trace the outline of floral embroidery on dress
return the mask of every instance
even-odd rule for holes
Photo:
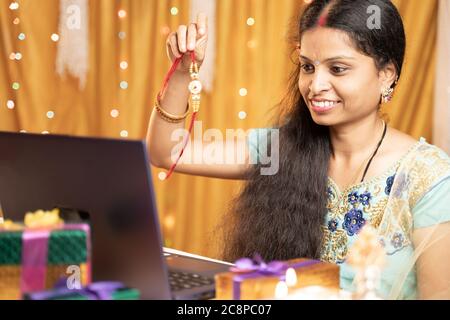
[[[396,233],[395,233],[391,241],[392,246],[396,249],[398,249],[402,247],[404,243],[404,239],[403,234],[402,234],[398,232]]]
[[[348,195],[348,202],[353,205],[357,204],[359,199],[359,196],[357,192],[353,192]]]
[[[345,216],[343,226],[344,230],[346,230],[348,235],[352,236],[358,233],[365,224],[366,221],[363,216],[363,212],[360,210],[355,209],[351,209]]]
[[[385,248],[388,255],[392,255],[413,244],[411,238],[414,221],[412,214],[404,211],[403,199],[409,203],[408,209],[412,210],[415,205],[432,186],[438,182],[440,177],[450,175],[450,162],[448,156],[437,148],[419,141],[407,154],[382,175],[371,179],[367,182],[360,183],[340,191],[338,185],[329,177],[327,193],[328,193],[327,214],[323,227],[324,237],[321,254],[321,260],[339,264],[345,262],[348,249],[357,238],[360,230],[368,223],[380,232],[380,242]],[[398,212],[399,216],[393,220],[389,214]],[[407,172],[403,169],[406,164],[409,168]]]
[[[331,187],[328,187],[327,190],[327,194],[329,199],[332,199],[334,195],[333,191],[332,191]]]
[[[338,224],[339,222],[335,219],[333,219],[328,222],[328,230],[332,231],[330,232],[335,232],[337,230]]]
[[[410,183],[410,179],[408,175],[404,173],[400,173],[397,177],[397,186],[394,193],[394,197],[400,197],[403,192],[408,189],[408,187]]]
[[[391,191],[395,178],[395,173],[394,175],[389,177],[386,182],[386,186],[385,191],[386,195],[390,195]]]
[[[372,196],[370,192],[368,192],[361,194],[359,197],[359,202],[365,206],[369,206],[370,205],[370,201],[372,198]]]

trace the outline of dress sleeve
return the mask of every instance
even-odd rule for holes
[[[267,150],[267,143],[262,143],[267,140],[267,135],[271,128],[257,128],[255,129],[250,129],[247,137],[247,141],[249,152],[250,159],[252,164],[256,164],[260,162],[260,155],[265,153]]]
[[[443,179],[433,187],[417,202],[412,211],[414,226],[415,229],[429,227],[438,224],[450,221],[450,176]]]

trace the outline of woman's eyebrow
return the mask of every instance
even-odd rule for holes
[[[337,60],[357,60],[353,57],[347,56],[337,56],[335,57],[329,58],[323,61],[323,62],[327,62]],[[312,60],[302,55],[299,57],[301,58],[308,61],[312,62]]]

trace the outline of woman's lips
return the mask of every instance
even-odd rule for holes
[[[310,105],[313,111],[317,113],[324,113],[328,112],[333,109],[337,107],[340,103],[340,101],[326,100],[310,100]]]

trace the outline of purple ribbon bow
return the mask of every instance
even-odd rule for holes
[[[287,263],[279,261],[273,261],[269,263],[264,262],[262,258],[257,254],[254,259],[244,258],[240,259],[235,262],[235,267],[229,269],[234,273],[246,273],[257,272],[263,275],[279,275],[284,274],[289,267]]]
[[[240,299],[241,293],[240,287],[242,282],[247,279],[256,278],[262,276],[278,276],[281,282],[285,280],[286,270],[290,267],[287,263],[279,261],[273,261],[269,263],[264,262],[262,258],[256,254],[254,259],[244,258],[240,259],[235,262],[235,267],[231,267],[230,271],[237,274],[237,275],[233,277],[233,299],[238,300]]]
[[[320,263],[320,261],[314,260],[307,260],[292,264],[280,261],[273,261],[269,263],[264,262],[260,255],[255,255],[254,259],[244,258],[240,259],[235,262],[235,266],[230,268],[230,271],[236,274],[233,278],[233,299],[240,300],[241,296],[241,284],[244,280],[264,276],[278,276],[281,282],[286,280],[286,272],[288,268],[302,268]]]
[[[61,298],[73,296],[74,294],[78,294],[90,300],[111,300],[114,294],[117,290],[125,288],[123,284],[119,282],[102,282],[94,283],[85,287],[81,289],[75,290],[68,289],[64,284],[63,278],[56,288],[50,291],[39,292],[28,294],[28,299],[33,300],[44,300],[61,299]]]

